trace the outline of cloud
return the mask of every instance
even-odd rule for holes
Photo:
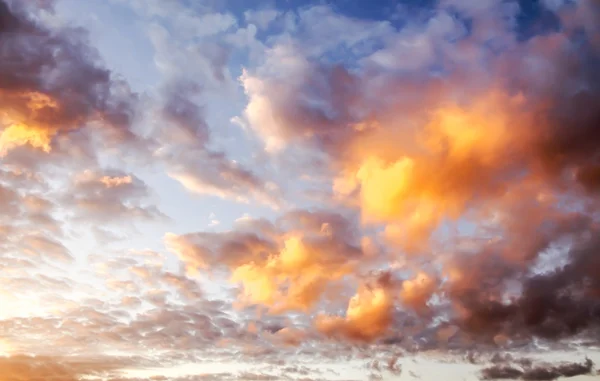
[[[203,93],[199,84],[174,80],[165,86],[158,116],[164,123],[158,126],[154,132],[161,145],[156,152],[155,157],[166,164],[166,173],[191,192],[204,195],[212,195],[245,203],[249,202],[253,199],[275,208],[281,206],[281,193],[279,187],[273,182],[267,181],[259,174],[242,164],[230,159],[227,153],[211,148],[211,133],[202,108],[196,99]]]
[[[51,238],[46,237],[42,235],[29,235],[24,237],[21,244],[25,251],[37,256],[46,256],[62,262],[68,262],[72,261],[72,257],[68,249],[61,243]]]
[[[438,57],[442,52],[454,49],[453,42],[466,34],[466,27],[448,12],[440,11],[423,25],[418,21],[408,25],[399,33],[391,38],[386,47],[375,52],[364,59],[364,64],[386,70],[399,72],[420,70],[433,67],[436,63]]]
[[[343,277],[357,270],[353,265],[363,257],[363,253],[354,235],[356,231],[352,225],[341,216],[334,213],[299,211],[290,211],[283,215],[275,226],[270,224],[260,225],[260,221],[244,220],[236,230],[220,233],[194,233],[180,236],[169,233],[165,236],[166,247],[182,260],[189,272],[193,273],[200,269],[209,271],[222,269],[228,271],[232,283],[241,285],[240,299],[245,303],[265,305],[271,312],[278,313],[290,310],[309,311],[322,299],[327,288],[341,282]]]
[[[491,367],[483,369],[481,372],[482,374],[482,379],[486,380],[507,379],[519,379],[523,375],[523,371],[519,369],[510,366],[502,365],[496,365]]]
[[[385,286],[377,285],[373,286],[363,285],[359,289],[356,295],[351,298],[349,302],[345,317],[331,316],[322,315],[318,316],[315,323],[318,330],[329,336],[348,338],[352,340],[365,341],[371,341],[386,334],[391,327],[393,319],[393,297]]]
[[[517,379],[530,381],[555,380],[561,378],[567,378],[591,374],[594,365],[591,360],[587,359],[582,363],[565,363],[553,365],[549,364],[528,366],[523,369],[506,364],[496,365],[483,369],[481,372],[482,379],[486,380],[509,379]]]
[[[416,275],[415,278],[403,281],[400,297],[404,305],[408,306],[417,311],[422,311],[427,309],[427,303],[437,288],[436,280],[426,273],[421,272]]]
[[[151,195],[150,191],[144,182],[135,176],[121,171],[112,169],[102,170],[94,170],[88,169],[74,176],[68,193],[61,198],[61,204],[75,206],[75,216],[82,221],[111,221],[115,222],[124,219],[140,219],[144,220],[161,219],[166,217],[154,205],[148,202]]]
[[[180,80],[167,85],[163,91],[164,101],[162,105],[161,114],[165,122],[169,123],[169,130],[161,130],[162,133],[161,140],[172,141],[184,145],[199,146],[203,146],[208,142],[209,136],[209,129],[205,120],[202,108],[195,102],[195,98],[201,93],[201,87],[197,83]]]
[[[17,2],[4,2],[0,3],[2,22],[3,46],[0,69],[2,76],[0,98],[3,105],[0,139],[0,155],[5,156],[18,147],[24,146],[50,153],[55,147],[57,138],[93,123],[101,123],[106,135],[119,140],[132,139],[130,128],[134,112],[133,105],[134,97],[120,80],[99,65],[96,51],[88,46],[85,31],[67,28],[50,29],[36,19],[28,16],[26,7]]]
[[[595,345],[600,322],[598,163],[599,58],[597,6],[590,1],[545,3],[562,27],[536,36],[519,35],[517,1],[443,1],[411,20],[374,22],[339,15],[324,5],[290,11],[268,10],[244,12],[245,28],[231,13],[210,11],[207,4],[153,1],[129,3],[147,28],[161,76],[155,90],[138,99],[119,78],[99,64],[99,58],[79,29],[61,28],[49,9],[33,11],[17,1],[0,2],[2,44],[0,74],[0,243],[1,293],[0,334],[10,357],[0,358],[9,380],[48,378],[74,380],[93,376],[120,381],[124,368],[168,373],[183,364],[264,362],[262,373],[235,371],[173,379],[325,379],[325,375],[302,364],[320,361],[369,362],[373,379],[409,372],[409,364],[400,364],[399,355],[475,351],[467,360],[480,365],[485,354],[503,349],[581,348],[581,337]],[[121,229],[132,221],[164,221],[145,169],[160,171],[193,193],[247,203],[258,202],[283,210],[272,220],[243,216],[228,227],[228,210],[218,210],[223,223],[211,217],[211,231],[184,233],[176,220],[163,237],[164,248]],[[540,364],[500,355],[489,358],[481,377],[538,380],[592,373],[593,363]],[[218,93],[234,103],[244,90],[248,99],[244,112],[247,138],[224,149],[211,97]],[[248,64],[236,88],[229,66],[248,52]],[[146,237],[160,237],[164,225],[151,224]],[[321,199],[299,200],[296,196],[321,191]],[[256,136],[266,152],[248,152]],[[252,42],[249,51],[232,49],[242,42]],[[101,247],[90,248],[89,235],[102,241]],[[144,154],[134,161],[123,148]]]
[[[318,323],[322,331],[373,340],[386,336],[396,321],[389,317],[397,309],[448,319],[462,331],[449,340],[457,345],[467,331],[479,342],[510,343],[535,336],[551,339],[567,337],[597,326],[596,286],[585,269],[596,269],[595,261],[582,252],[594,252],[597,200],[593,192],[596,183],[597,125],[600,77],[590,68],[598,62],[597,31],[581,13],[598,14],[598,8],[588,1],[557,8],[557,16],[565,29],[524,39],[517,36],[518,2],[465,2],[445,1],[421,23],[416,22],[396,33],[388,31],[384,50],[362,52],[355,64],[341,65],[330,58],[314,54],[315,49],[328,50],[354,42],[344,38],[310,48],[303,45],[302,32],[283,43],[273,41],[260,67],[245,71],[240,78],[249,100],[244,115],[271,155],[285,156],[301,145],[308,152],[322,152],[333,175],[333,195],[360,212],[362,227],[379,229],[387,243],[407,256],[405,271],[393,285],[370,289],[362,284],[343,317],[323,314]],[[452,248],[466,223],[476,226],[469,249]],[[552,270],[538,270],[541,261],[557,249],[563,264]],[[365,316],[381,317],[381,324],[368,322],[360,311],[373,311]],[[412,60],[384,59],[387,54],[410,56]],[[271,278],[284,271],[273,265]],[[325,7],[310,12],[325,15]],[[566,30],[582,33],[578,38]],[[422,263],[429,257],[433,266]],[[387,61],[401,65],[392,68]]]
[[[78,380],[83,376],[99,376],[106,375],[127,363],[121,359],[91,359],[55,358],[51,357],[18,355],[20,356],[0,357],[0,366],[3,370],[3,378],[9,381],[48,379],[55,381],[74,381]]]
[[[244,12],[244,17],[247,23],[256,25],[259,29],[267,29],[269,26],[281,13],[275,9],[263,9],[261,10],[248,10]]]
[[[597,264],[592,254],[597,248],[597,241],[576,236],[578,242],[570,249],[567,262],[554,270],[540,274],[534,273],[525,275],[517,268],[510,270],[499,266],[507,266],[500,261],[490,263],[498,269],[496,273],[489,266],[487,274],[483,269],[480,279],[472,279],[466,289],[452,291],[452,299],[460,304],[465,314],[463,323],[466,330],[475,330],[480,336],[503,334],[511,338],[536,336],[554,339],[573,335],[587,328],[596,327],[598,323],[597,301],[594,296],[595,283],[588,271],[595,271]],[[496,299],[502,292],[506,292],[506,282],[510,279],[520,279],[515,274],[522,274],[520,280],[522,287],[521,293],[512,300],[504,302]],[[594,235],[593,230],[584,230],[584,235]],[[511,270],[518,272],[510,274]]]
[[[252,171],[229,159],[223,153],[217,152],[196,151],[196,156],[171,160],[172,166],[169,170],[169,176],[181,183],[190,192],[206,195],[212,195],[233,200],[244,203],[248,203],[253,199],[277,209],[281,203],[279,188],[274,182],[266,182]]]
[[[358,83],[348,71],[340,66],[330,68],[312,63],[302,56],[292,45],[277,45],[268,52],[264,68],[274,74],[268,77],[253,75],[247,71],[242,75],[241,80],[249,100],[245,110],[245,114],[250,124],[265,141],[266,149],[270,151],[281,150],[292,139],[308,139],[324,146],[336,143],[344,138],[344,134],[351,134],[345,127],[353,121],[352,104],[356,102],[358,110]],[[303,93],[310,93],[311,97],[304,97]]]
[[[228,52],[209,40],[214,32],[223,33],[236,23],[231,14],[181,12],[174,29],[166,29],[158,25],[149,31],[157,50],[157,56],[167,78],[156,102],[156,112],[165,126],[153,131],[141,125],[152,114],[142,109],[146,104],[130,91],[126,82],[101,66],[99,54],[90,45],[84,29],[62,27],[57,23],[46,25],[32,15],[31,10],[17,2],[2,3],[3,17],[10,21],[2,24],[9,29],[4,34],[3,83],[0,83],[2,101],[5,105],[0,132],[0,153],[6,160],[21,167],[36,168],[51,165],[82,166],[81,171],[97,165],[100,154],[133,152],[139,162],[158,164],[164,161],[169,167],[168,172],[193,192],[248,201],[248,193],[273,207],[279,205],[279,190],[273,182],[264,183],[261,176],[229,159],[223,151],[209,149],[210,134],[203,111],[195,98],[201,88],[186,78],[194,73],[202,73],[195,78],[206,88],[213,79],[220,86],[226,82]],[[188,38],[199,33],[207,39],[198,49],[189,49],[172,43],[170,32]],[[161,15],[168,22],[173,22],[159,5],[155,4],[149,11]],[[168,153],[174,151],[181,152],[185,147],[186,155],[180,159]],[[137,208],[139,213],[158,214],[148,208]],[[194,65],[181,69],[181,63],[194,61]],[[204,32],[197,28],[201,25],[213,25]],[[163,153],[152,157],[149,152],[158,150]],[[172,67],[175,58],[179,58],[176,69]],[[104,145],[102,152],[96,152],[99,145]],[[206,64],[198,71],[199,62]]]

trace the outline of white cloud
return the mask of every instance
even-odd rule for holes
[[[244,16],[247,23],[256,25],[260,29],[267,29],[274,20],[281,15],[281,12],[274,9],[263,9],[259,10],[248,10],[244,12]]]

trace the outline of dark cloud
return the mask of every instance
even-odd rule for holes
[[[565,377],[572,377],[580,375],[591,374],[594,364],[590,359],[586,359],[584,363],[577,363],[563,364],[556,366],[560,374]]]
[[[519,379],[523,374],[522,370],[511,366],[503,365],[494,365],[494,366],[486,368],[481,371],[482,379],[485,380],[511,379]]]
[[[462,323],[464,329],[476,332],[484,337],[486,332],[492,336],[502,334],[515,339],[522,335],[526,337],[535,336],[554,339],[572,336],[586,329],[598,329],[600,322],[600,302],[597,295],[599,288],[593,274],[600,269],[597,253],[600,248],[600,243],[595,237],[598,232],[594,229],[585,229],[576,236],[576,240],[568,253],[568,263],[546,273],[524,275],[521,294],[512,300],[505,302],[485,300],[486,295],[494,295],[493,288],[456,290],[452,298],[468,311],[468,317]],[[486,267],[478,266],[485,274],[490,287],[498,287],[516,274],[485,271]],[[507,264],[502,261],[493,261],[496,269]],[[490,254],[486,253],[481,258],[493,258]],[[480,281],[472,281],[471,286],[477,284],[481,287]]]
[[[554,365],[549,364],[543,365],[532,365],[524,367],[516,367],[512,365],[502,364],[495,365],[484,369],[481,372],[482,379],[487,380],[514,379],[519,379],[529,381],[551,381],[562,377],[567,378],[583,375],[591,374],[594,365],[591,360],[587,359],[582,363],[565,363]]]
[[[577,181],[579,182],[591,192],[597,193],[600,189],[600,165],[587,165],[579,168],[576,175]]]
[[[29,14],[29,9],[22,3],[1,1],[0,8],[2,23],[2,47],[0,70],[0,99],[6,112],[2,122],[3,155],[9,150],[22,145],[28,145],[50,152],[56,145],[55,140],[60,136],[98,121],[106,130],[105,135],[122,141],[131,139],[133,135],[130,129],[133,116],[135,98],[128,89],[127,85],[101,66],[97,52],[88,45],[85,30],[69,28],[51,29]]]

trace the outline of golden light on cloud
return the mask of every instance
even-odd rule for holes
[[[590,0],[541,1],[532,11],[514,0],[420,2],[393,12],[362,12],[308,1],[283,9],[258,1],[236,10],[221,6],[194,7],[190,2],[160,2],[160,9],[110,1],[101,8],[83,3],[74,10],[46,1],[0,0],[0,377],[0,381],[134,379],[307,380],[420,378],[445,379],[425,376],[431,356],[469,372],[454,378],[489,377],[498,374],[520,379],[598,371],[590,365],[537,364],[549,347],[584,352],[600,344],[593,334],[600,330],[600,75],[594,70],[600,57],[588,30],[600,31],[590,20],[600,16]],[[105,49],[118,35],[127,35],[125,58]],[[586,14],[591,19],[570,28],[565,10]],[[87,32],[80,13],[98,20]],[[146,69],[141,73],[129,70],[133,62]],[[104,25],[113,32],[99,39]]]
[[[4,156],[11,150],[18,147],[28,145],[34,148],[39,149],[47,153],[51,151],[51,145],[50,145],[53,133],[51,131],[32,127],[22,124],[12,124],[0,133],[0,157]]]
[[[58,108],[58,103],[47,95],[42,93],[36,92],[31,92],[26,94],[28,98],[27,104],[30,109],[34,112],[39,112],[46,108]]]
[[[361,285],[357,293],[350,300],[347,308],[345,317],[335,316],[330,316],[322,314],[318,315],[315,321],[317,329],[325,334],[335,336],[342,336],[357,340],[372,340],[381,336],[388,330],[392,322],[392,316],[394,304],[394,298],[389,289],[380,285],[371,286]]]
[[[432,232],[446,219],[455,220],[465,213],[474,199],[482,194],[493,192],[494,183],[489,177],[501,173],[526,154],[533,133],[516,131],[515,119],[526,127],[530,116],[521,110],[524,100],[521,95],[511,97],[500,92],[492,91],[469,104],[463,106],[457,103],[445,104],[430,113],[429,119],[413,138],[412,150],[395,149],[395,156],[391,155],[385,142],[379,151],[377,143],[386,141],[379,135],[387,133],[385,129],[377,132],[372,140],[361,147],[353,147],[353,159],[345,163],[346,169],[334,180],[333,189],[336,194],[346,197],[358,191],[358,202],[364,224],[386,224],[384,235],[390,242],[400,245],[407,251],[423,249]]]
[[[52,139],[56,133],[56,129],[44,125],[43,120],[45,119],[44,115],[49,110],[56,110],[58,107],[58,103],[48,96],[44,94],[36,92],[21,94],[16,94],[17,98],[24,100],[24,110],[10,105],[10,98],[8,101],[8,106],[0,112],[0,125],[5,126],[0,133],[0,157],[5,156],[9,151],[18,147],[28,145],[35,149],[41,150],[45,152],[50,152]],[[0,97],[7,96],[16,97],[14,95],[0,93]]]
[[[248,303],[259,303],[269,307],[271,312],[276,313],[291,310],[309,311],[320,298],[328,284],[336,281],[352,271],[352,266],[347,263],[339,264],[328,260],[329,253],[307,245],[299,235],[292,235],[284,239],[283,247],[279,253],[270,257],[265,262],[255,261],[239,266],[232,271],[231,281],[242,286],[242,300]]]
[[[124,185],[131,184],[133,181],[131,176],[104,176],[99,180],[108,188],[118,187]]]
[[[402,287],[400,296],[403,303],[408,306],[418,311],[423,311],[426,307],[427,303],[436,289],[437,285],[435,279],[423,272],[419,272],[414,279],[406,280],[402,283]]]
[[[446,155],[448,160],[458,161],[475,159],[487,165],[493,165],[499,160],[509,144],[519,144],[514,140],[524,138],[521,131],[516,135],[516,126],[511,123],[517,108],[524,102],[523,95],[510,97],[498,92],[492,91],[466,107],[455,104],[444,106],[432,113],[432,118],[430,122],[425,128],[421,138],[423,146],[431,153]]]

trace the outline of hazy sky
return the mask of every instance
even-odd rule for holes
[[[600,2],[593,0],[376,0],[301,1],[285,0],[0,0],[0,381],[53,380],[255,381],[552,379],[595,380],[600,357]]]

